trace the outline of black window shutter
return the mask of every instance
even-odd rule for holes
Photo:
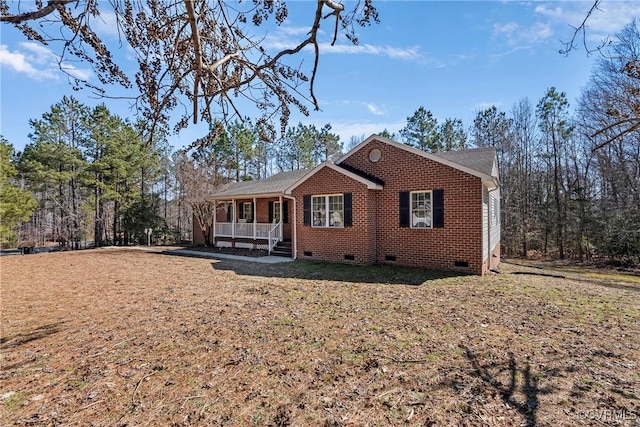
[[[304,195],[303,198],[303,224],[306,225],[310,226],[311,224],[311,195]]]
[[[240,203],[238,204],[239,210],[238,208],[237,218],[240,219],[245,219],[244,214],[244,203]]]
[[[399,227],[409,227],[410,223],[410,193],[407,191],[399,193]]]
[[[273,201],[269,201],[268,204],[268,214],[269,222],[272,222],[275,216],[274,211],[274,203]]]
[[[288,223],[289,219],[288,210],[288,201],[286,200],[285,199],[282,203],[283,215],[283,223]]]
[[[233,206],[232,204],[228,204],[227,206],[227,210],[226,214],[227,222],[231,222],[232,220],[232,212]]]
[[[344,193],[343,196],[344,218],[344,226],[352,226],[352,193]]]
[[[433,197],[433,228],[440,228],[444,227],[444,190],[438,189],[432,191]]]

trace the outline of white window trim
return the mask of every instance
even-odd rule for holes
[[[314,228],[328,228],[335,229],[344,228],[344,193],[335,193],[337,194],[313,195],[311,197],[311,226]],[[337,196],[342,197],[342,202],[341,219],[342,225],[338,226],[330,226],[329,223],[330,220],[329,215],[329,198]],[[324,198],[325,202],[325,214],[324,225],[316,225],[313,216],[314,212],[314,198]]]
[[[280,211],[281,202],[279,201],[274,201],[273,204],[273,208],[271,221],[275,224],[281,221],[281,218],[277,218],[280,216],[281,209]]]
[[[433,229],[433,195],[432,190],[420,190],[418,191],[411,191],[410,194],[409,201],[410,205],[409,209],[410,217],[410,229]],[[414,226],[414,222],[413,217],[414,213],[413,204],[413,194],[423,194],[428,192],[430,203],[430,225],[427,227],[418,227]]]
[[[251,214],[253,211],[253,203],[251,202],[242,202],[242,207],[243,219],[247,221],[249,220],[247,213]],[[247,210],[247,206],[249,206],[248,213]],[[251,221],[253,221],[253,217],[252,216]]]

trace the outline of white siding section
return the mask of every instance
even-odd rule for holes
[[[487,261],[488,257],[488,249],[489,225],[488,221],[489,207],[489,193],[487,189],[483,186],[482,193],[482,244],[483,262]]]
[[[490,247],[492,251],[500,241],[500,231],[501,227],[500,212],[501,207],[500,204],[500,190],[501,189],[497,188],[489,192],[489,196],[490,224]]]

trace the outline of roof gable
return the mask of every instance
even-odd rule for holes
[[[305,181],[310,178],[324,168],[329,168],[342,174],[365,185],[368,189],[381,190],[383,187],[381,183],[371,180],[352,171],[327,161],[319,165],[310,171],[303,177],[286,189],[285,194],[290,194],[298,186]]]
[[[457,151],[438,153],[429,153],[407,145],[373,134],[336,161],[336,164],[339,165],[355,153],[367,146],[373,141],[377,141],[431,160],[454,168],[477,177],[481,178],[483,182],[494,182],[498,178],[495,166],[496,158],[496,150],[492,147],[487,147]]]

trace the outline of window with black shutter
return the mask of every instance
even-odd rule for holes
[[[438,189],[433,191],[433,228],[444,228],[444,190]]]
[[[438,189],[430,191],[399,192],[399,215],[400,219],[399,223],[400,227],[410,227],[416,229],[421,229],[440,228],[444,227],[444,190]]]
[[[311,225],[311,195],[304,195],[303,198],[303,224],[309,226]]]
[[[399,193],[399,227],[410,227],[410,193],[407,191]]]
[[[344,226],[347,227],[352,226],[352,193],[344,193],[343,196],[343,200],[344,206],[343,204],[344,214]]]

